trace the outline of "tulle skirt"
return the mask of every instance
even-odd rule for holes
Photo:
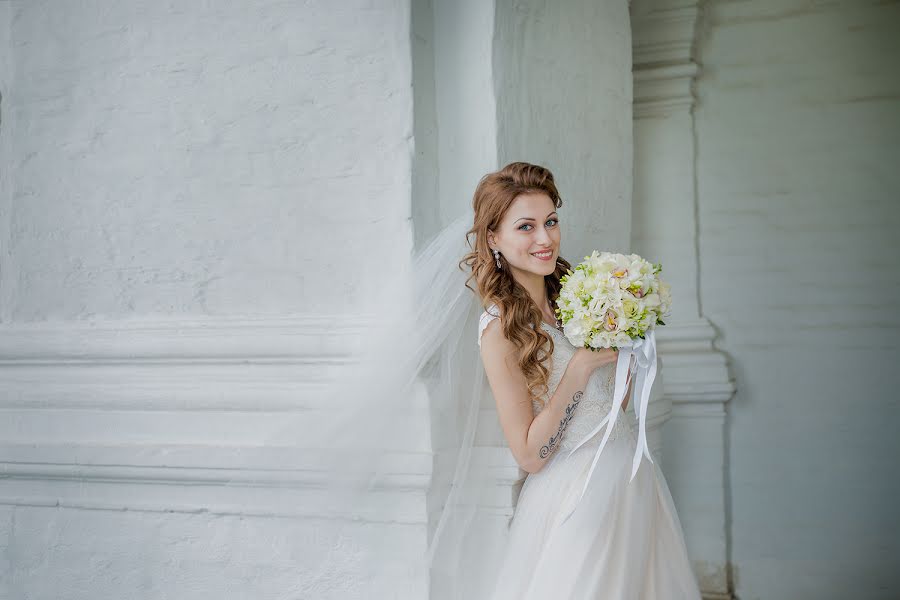
[[[567,450],[560,449],[541,471],[528,475],[522,487],[508,534],[506,549],[496,581],[492,600],[547,600],[700,600],[701,596],[689,561],[681,527],[667,483],[657,461],[651,464],[645,457],[633,480],[629,481],[636,442],[633,431],[610,439],[602,453],[587,489],[574,514],[563,524],[563,519],[578,499],[602,433],[580,448],[569,458]]]

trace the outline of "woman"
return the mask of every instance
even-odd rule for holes
[[[700,594],[688,558],[681,527],[664,477],[657,463],[648,461],[629,482],[636,439],[622,419],[618,419],[581,500],[581,493],[602,432],[568,456],[569,452],[611,411],[617,351],[574,348],[561,331],[552,306],[560,290],[560,278],[571,266],[559,254],[561,237],[559,208],[563,205],[549,169],[517,161],[482,178],[473,199],[475,248],[463,260],[470,267],[485,311],[481,316],[478,337],[483,365],[495,402],[503,434],[518,465],[528,473],[518,499],[492,599],[537,599],[700,599]],[[631,383],[621,409],[627,406]],[[566,519],[577,501],[577,509]]]

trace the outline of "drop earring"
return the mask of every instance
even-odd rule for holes
[[[500,254],[498,250],[497,249],[493,249],[494,256],[496,262],[497,270],[500,270],[501,268],[500,258]]]

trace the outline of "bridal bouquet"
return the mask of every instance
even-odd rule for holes
[[[557,301],[556,313],[563,325],[563,332],[574,346],[590,348],[613,348],[619,351],[616,367],[615,386],[611,411],[569,454],[573,453],[606,425],[606,431],[598,448],[584,485],[582,496],[587,488],[591,475],[616,421],[626,390],[625,380],[634,355],[635,410],[639,420],[639,435],[631,473],[633,479],[644,455],[652,462],[646,435],[647,407],[657,368],[654,328],[665,323],[661,318],[669,313],[671,302],[670,286],[659,279],[661,264],[652,264],[635,253],[628,255],[595,251],[571,271],[561,277],[562,286]]]
[[[665,325],[661,318],[669,312],[671,303],[670,286],[659,279],[657,275],[662,269],[661,264],[652,264],[636,254],[625,255],[606,252],[599,253],[595,251],[561,279],[562,287],[558,300],[556,312],[564,326],[564,333],[573,345],[591,348],[615,348],[628,345],[636,338],[644,338],[647,331],[657,325]]]

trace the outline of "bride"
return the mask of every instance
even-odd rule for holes
[[[467,235],[475,234],[474,250],[465,257],[483,307],[478,329],[481,358],[506,442],[516,462],[527,474],[514,512],[500,566],[493,579],[493,600],[532,598],[670,600],[701,598],[689,561],[680,523],[665,478],[657,463],[647,461],[629,481],[636,439],[624,419],[616,419],[608,441],[592,472],[590,468],[602,433],[579,445],[612,408],[617,350],[591,350],[570,345],[552,308],[570,264],[559,255],[561,237],[559,208],[563,205],[549,169],[517,161],[482,178],[473,196],[474,221]],[[631,381],[620,411],[626,409],[631,389]]]
[[[329,406],[329,418],[304,429],[303,445],[328,450],[314,455],[318,478],[315,494],[331,514],[340,515],[339,538],[370,549],[378,564],[399,549],[408,553],[396,572],[399,597],[447,599],[696,600],[700,597],[669,488],[657,462],[641,461],[631,478],[637,442],[625,418],[615,418],[604,450],[597,456],[608,414],[622,415],[630,393],[612,414],[617,351],[575,348],[561,331],[552,309],[570,264],[559,255],[561,199],[549,169],[517,161],[483,177],[475,191],[472,208],[442,229],[404,265],[397,265],[393,285],[371,285],[366,304],[378,317],[322,395],[337,400]],[[512,489],[503,466],[494,459],[493,449],[504,440],[478,424],[483,407],[494,404],[506,447],[526,475],[508,528],[506,511]],[[373,547],[363,524],[373,519],[392,525],[411,545]],[[424,521],[411,494],[398,503],[394,493],[419,486],[418,459],[432,460]],[[268,445],[291,449],[306,421],[302,412],[296,419],[281,419]],[[424,410],[438,426],[423,434],[419,418]],[[297,495],[284,492],[285,510],[293,510]],[[411,451],[427,434],[427,452]],[[416,527],[427,522],[427,548]]]

